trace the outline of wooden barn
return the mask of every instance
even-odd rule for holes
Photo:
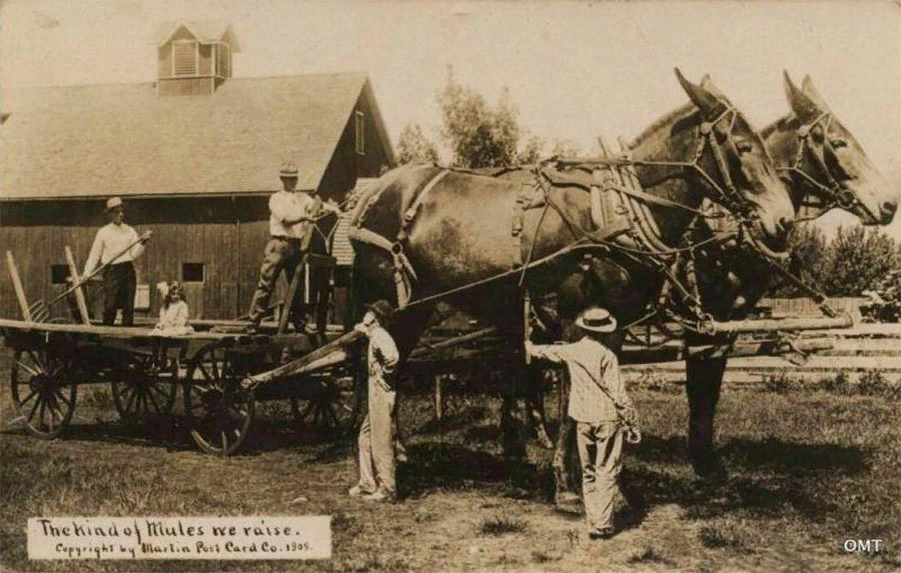
[[[159,306],[154,286],[159,281],[183,280],[192,318],[233,318],[247,313],[268,232],[268,197],[280,188],[278,173],[281,162],[292,159],[299,168],[298,190],[317,189],[321,196],[340,201],[360,178],[374,177],[394,163],[393,151],[368,77],[362,72],[255,78],[231,78],[231,55],[238,50],[230,29],[181,24],[173,27],[158,43],[158,79],[149,83],[28,88],[4,91],[0,132],[0,248],[13,253],[29,300],[49,299],[62,290],[68,273],[63,246],[70,245],[81,271],[98,228],[108,222],[103,206],[107,197],[118,194],[126,203],[126,221],[140,231],[154,231],[146,253],[137,261],[138,287],[136,315],[155,315]],[[4,268],[0,285],[0,317],[21,317],[8,271]],[[347,280],[346,273],[339,273],[338,284]]]

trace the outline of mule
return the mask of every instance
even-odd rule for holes
[[[350,234],[355,251],[354,295],[357,300],[370,301],[383,298],[405,307],[391,330],[404,363],[428,323],[435,301],[440,298],[491,325],[512,340],[523,337],[521,283],[536,300],[555,296],[561,324],[591,305],[607,306],[622,325],[637,320],[660,291],[664,278],[659,269],[633,253],[645,247],[628,232],[611,239],[593,234],[589,193],[577,188],[551,189],[545,199],[553,208],[524,210],[520,239],[510,235],[521,187],[518,182],[426,166],[403,166],[383,175],[357,205],[353,218],[358,232]],[[790,197],[767,152],[763,140],[737,109],[709,83],[705,86],[687,81],[677,69],[675,74],[691,102],[662,117],[638,137],[630,149],[643,190],[661,201],[648,205],[648,213],[659,229],[659,239],[666,244],[677,244],[705,198],[726,204],[745,215],[752,233],[771,249],[782,250],[793,210]],[[524,365],[522,361],[509,376],[518,380]],[[522,262],[532,263],[523,272]]]
[[[785,72],[784,84],[790,112],[765,128],[761,133],[791,196],[795,220],[799,217],[802,207],[812,206],[816,217],[837,206],[855,215],[866,225],[889,225],[897,209],[899,196],[874,166],[854,137],[835,116],[819,94],[808,75],[799,89]],[[696,252],[694,269],[705,311],[718,320],[739,320],[747,317],[765,293],[768,276],[772,275],[770,264],[746,245],[733,241],[725,246],[715,243]],[[713,441],[715,412],[727,363],[727,358],[712,359],[690,358],[686,360],[686,391],[689,403],[688,447],[692,466],[698,476],[718,483],[728,474],[715,452]],[[569,492],[564,465],[565,448],[558,447],[554,465],[558,494]],[[559,443],[571,445],[574,426],[564,420],[558,435]],[[690,332],[685,336],[689,345],[716,342],[709,337]],[[702,241],[711,236],[714,230],[702,223],[695,233],[694,241]],[[816,199],[811,206],[810,196]]]
[[[784,79],[786,95],[791,111],[761,131],[766,144],[789,188],[796,217],[812,195],[816,217],[836,206],[856,215],[864,225],[889,225],[897,210],[899,195],[873,165],[860,145],[829,108],[815,88],[809,76],[805,77],[800,90],[785,72]],[[710,303],[707,309],[718,320],[738,320],[746,317],[765,293],[766,283],[761,277],[772,274],[769,265],[739,245],[730,248],[709,250],[697,257],[696,266],[702,297]],[[689,450],[696,473],[719,480],[725,477],[726,471],[714,453],[713,439],[715,411],[728,359],[686,360],[686,388],[690,407]],[[689,336],[689,343],[703,343],[705,337]]]

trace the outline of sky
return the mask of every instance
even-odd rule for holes
[[[248,77],[359,70],[368,72],[393,143],[406,123],[418,122],[428,136],[439,140],[440,121],[434,96],[446,81],[449,65],[457,81],[473,88],[494,103],[506,87],[519,109],[521,125],[547,141],[567,140],[590,152],[599,134],[613,142],[619,135],[630,140],[657,118],[688,100],[672,72],[677,65],[693,82],[705,74],[760,128],[787,112],[782,79],[783,68],[799,83],[807,73],[839,119],[853,132],[878,169],[901,186],[901,3],[886,0],[813,2],[591,2],[391,1],[197,0],[191,1],[125,0],[0,0],[0,84],[8,86],[146,82],[155,80],[153,33],[162,21],[218,20],[232,24],[241,47],[233,62],[234,76]],[[853,218],[829,215],[823,222],[827,231]],[[901,216],[888,230],[901,240]]]

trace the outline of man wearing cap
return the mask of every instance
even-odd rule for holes
[[[359,459],[359,482],[348,491],[350,496],[361,496],[366,500],[391,503],[396,499],[394,436],[395,394],[394,375],[399,359],[398,351],[394,341],[386,329],[393,317],[393,307],[385,300],[379,300],[368,307],[361,322],[353,328],[368,337],[368,412],[361,426],[358,439]]]
[[[269,201],[270,219],[269,227],[270,239],[265,248],[257,288],[252,299],[249,317],[251,324],[247,330],[255,332],[267,311],[273,288],[281,271],[284,270],[289,283],[293,278],[296,267],[301,260],[309,240],[307,236],[320,209],[337,210],[333,205],[325,205],[310,194],[295,192],[298,180],[298,169],[293,162],[284,163],[279,173],[283,188],[271,196]]]
[[[134,302],[136,287],[136,275],[133,261],[143,253],[145,244],[149,237],[148,233],[140,238],[135,229],[124,223],[124,207],[122,199],[118,197],[113,197],[107,200],[106,206],[111,222],[98,230],[85,266],[82,281],[94,272],[98,265],[108,265],[103,274],[104,298],[103,325],[113,325],[118,311],[122,309],[122,326],[133,326]]]
[[[536,345],[526,341],[526,352],[534,357],[565,364],[570,378],[570,392],[567,415],[577,422],[577,441],[582,469],[582,489],[590,539],[611,538],[614,534],[613,515],[615,498],[622,495],[616,480],[621,468],[621,456],[625,431],[628,441],[635,442],[640,439],[636,412],[620,378],[617,356],[601,342],[604,335],[616,330],[616,319],[606,310],[595,306],[583,312],[575,322],[586,335],[575,343],[555,345]]]

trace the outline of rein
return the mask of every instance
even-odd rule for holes
[[[878,220],[874,213],[848,189],[846,185],[835,178],[825,160],[826,149],[835,156],[835,150],[829,141],[829,130],[833,117],[832,112],[824,112],[811,122],[802,126],[797,129],[798,146],[792,165],[777,167],[777,171],[799,178],[802,182],[815,189],[814,194],[820,196],[821,202],[817,204],[807,203],[807,206],[823,209],[823,211],[838,207],[850,211],[858,207],[874,220]],[[815,145],[812,141],[811,133],[815,127],[820,127],[823,132],[824,144],[824,153],[822,157],[817,153]],[[809,156],[814,163],[817,169],[825,178],[825,184],[816,178],[816,176],[804,170],[803,165],[805,156]],[[815,219],[816,217],[797,220],[802,221]]]

